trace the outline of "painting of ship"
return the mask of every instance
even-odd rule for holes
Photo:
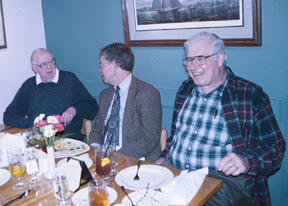
[[[179,9],[179,8],[183,6],[182,5],[178,0],[162,0],[162,3],[161,0],[153,0],[152,7],[152,9],[160,12],[167,12]]]
[[[177,24],[195,22],[213,22],[217,21],[218,22],[223,21],[225,26],[225,21],[238,20],[242,21],[240,17],[243,11],[239,7],[243,4],[242,0],[134,0],[136,6],[137,26],[155,24],[159,25],[159,28],[164,29],[160,25],[165,24]]]

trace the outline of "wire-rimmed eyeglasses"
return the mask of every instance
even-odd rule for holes
[[[184,58],[182,61],[184,66],[191,66],[194,60],[198,65],[202,65],[206,64],[206,59],[213,56],[218,55],[216,54],[211,54],[213,55],[204,56],[188,57]]]
[[[42,69],[46,69],[48,67],[48,63],[49,64],[52,66],[56,65],[56,59],[54,58],[49,61],[41,63],[40,65],[34,64],[35,65],[42,68]]]

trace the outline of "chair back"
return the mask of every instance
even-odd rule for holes
[[[92,129],[92,122],[91,120],[83,119],[83,125],[82,127],[81,132],[85,137],[86,135],[86,142],[89,143],[89,136]]]
[[[161,151],[163,151],[164,150],[166,146],[166,142],[168,137],[167,130],[166,129],[162,129],[161,132],[160,143],[161,147]]]

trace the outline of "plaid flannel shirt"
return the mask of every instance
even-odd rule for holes
[[[253,205],[271,205],[267,177],[280,169],[285,151],[286,145],[272,110],[269,98],[266,93],[263,92],[262,88],[255,84],[239,77],[235,76],[231,70],[227,67],[230,73],[228,83],[223,93],[221,103],[224,117],[232,144],[233,149],[236,154],[241,155],[247,159],[249,163],[248,170],[244,175],[247,189],[250,193],[252,199]],[[169,151],[176,128],[176,122],[180,111],[187,97],[193,89],[194,85],[193,79],[189,79],[184,81],[176,96],[173,115],[171,134],[167,141],[167,146],[160,156],[164,158],[169,156]]]

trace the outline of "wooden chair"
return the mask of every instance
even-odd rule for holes
[[[92,129],[92,122],[91,120],[83,119],[83,126],[81,130],[81,132],[85,137],[86,135],[86,142],[89,143],[89,136]]]
[[[161,132],[160,143],[161,147],[161,151],[163,151],[164,150],[166,146],[166,142],[168,137],[167,130],[166,129],[162,129]]]

